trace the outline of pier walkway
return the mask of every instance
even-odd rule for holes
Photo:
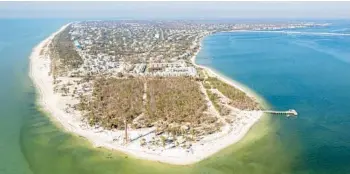
[[[288,111],[277,111],[267,110],[262,112],[272,114],[283,115],[287,115],[287,117],[292,116],[296,116],[298,115],[297,111],[293,109],[289,109]]]

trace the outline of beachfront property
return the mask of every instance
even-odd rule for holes
[[[180,61],[169,63],[151,63],[149,64],[149,68],[163,68],[168,67],[173,68],[186,67],[186,62],[184,60],[180,60]]]
[[[146,75],[152,76],[169,77],[189,76],[194,77],[197,75],[197,72],[195,68],[193,67],[181,67],[177,68],[165,68],[164,70],[152,72],[147,72]]]
[[[188,66],[184,60],[180,60],[175,62],[169,63],[150,63],[148,64],[148,68],[146,74],[146,75],[153,76],[161,76],[168,77],[175,76],[175,77],[182,76],[189,76],[193,77],[197,76],[197,72],[195,68],[192,66]]]

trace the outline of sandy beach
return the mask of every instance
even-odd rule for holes
[[[84,137],[90,141],[96,147],[103,147],[123,152],[136,158],[155,161],[172,164],[181,165],[187,165],[195,163],[209,157],[215,153],[241,140],[255,123],[259,120],[263,113],[262,111],[241,111],[238,116],[241,117],[241,121],[235,125],[230,127],[226,126],[219,132],[207,136],[198,142],[193,143],[190,151],[180,148],[173,148],[169,149],[161,147],[155,149],[151,149],[140,146],[140,141],[133,141],[127,145],[123,145],[123,137],[124,131],[106,130],[96,127],[91,127],[83,121],[79,111],[69,112],[65,112],[65,106],[68,104],[73,104],[77,102],[73,97],[67,96],[63,96],[54,92],[53,77],[49,75],[51,62],[48,52],[48,46],[56,34],[64,30],[70,24],[67,24],[37,45],[33,50],[30,57],[30,70],[29,74],[37,90],[38,98],[37,98],[39,106],[46,112],[67,131]],[[260,101],[258,97],[251,91],[236,82],[221,75],[207,67],[205,67],[195,64],[195,55],[191,60],[194,65],[205,69],[208,73],[245,92],[250,96]],[[153,128],[149,129],[129,130],[130,140],[142,134],[151,133],[144,138],[151,138]]]

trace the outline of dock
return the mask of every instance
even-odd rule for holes
[[[296,116],[298,115],[297,111],[293,109],[290,109],[286,111],[279,111],[267,110],[262,112],[266,113],[280,115],[286,115],[288,117],[292,116]]]

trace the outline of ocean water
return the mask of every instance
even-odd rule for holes
[[[292,173],[350,173],[350,79],[350,36],[340,35],[349,31],[350,27],[350,22],[343,22],[327,27],[297,30],[299,34],[267,33],[220,33],[207,37],[204,41],[202,50],[198,57],[197,62],[210,67],[242,83],[251,88],[264,98],[274,109],[279,110],[295,109],[300,113],[296,119],[278,118],[270,118],[280,120],[276,133],[275,138],[281,139],[282,145],[290,154]],[[323,35],[324,33],[338,33],[334,34]]]
[[[282,110],[292,108],[296,109],[300,113],[299,117],[295,119],[273,116],[265,116],[252,129],[242,141],[197,164],[186,166],[174,166],[151,161],[138,160],[124,154],[103,149],[92,148],[88,141],[83,138],[65,132],[36,105],[36,93],[28,76],[28,58],[33,47],[70,20],[47,20],[0,19],[0,27],[0,103],[0,174],[70,174],[161,173],[240,173],[244,174],[317,173],[350,173],[350,135],[348,130],[350,125],[350,95],[348,91],[350,84],[349,37],[339,36],[312,36],[304,34],[291,35],[271,33],[220,33],[207,37],[203,42],[203,48],[198,57],[197,61],[241,82],[255,91],[265,99],[273,108]],[[340,33],[348,31],[347,24],[343,23],[337,27],[309,30],[313,32],[336,32]]]

